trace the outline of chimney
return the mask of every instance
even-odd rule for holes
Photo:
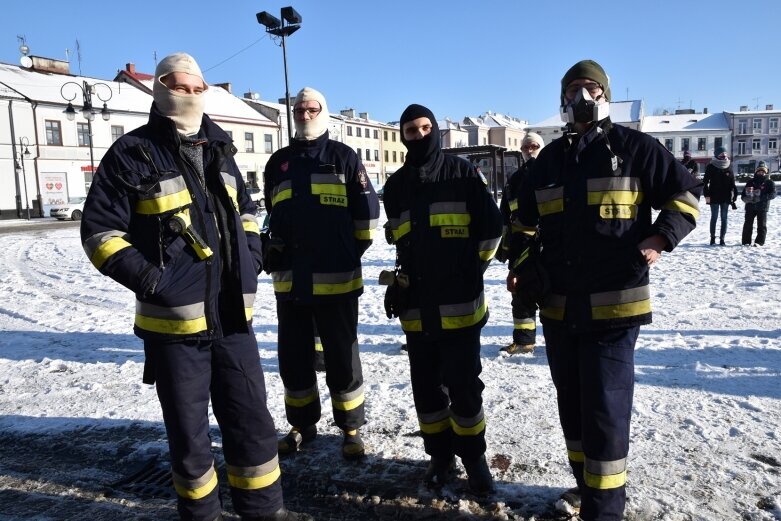
[[[773,104],[767,104],[765,108],[765,110],[772,111],[770,110],[774,110],[774,108]]]
[[[228,92],[228,93],[232,93],[232,87],[230,82],[227,82],[223,83],[215,83],[211,85],[222,88]]]
[[[131,73],[129,74],[134,74],[136,73],[135,64],[131,62],[130,63],[126,63],[126,72]]]
[[[249,91],[249,92],[244,93],[243,97],[246,99],[257,100],[261,99],[260,98],[260,94],[256,92]]]
[[[48,72],[58,74],[70,74],[69,66],[69,62],[48,58],[36,56],[30,56],[32,63],[32,69],[37,71]]]
[[[359,113],[359,115],[360,118],[368,121],[369,120],[369,116],[368,112],[363,112]]]
[[[739,111],[742,112],[748,111],[748,106],[746,105],[742,105],[741,107],[740,105]]]
[[[708,114],[708,109],[709,108],[705,107],[703,109],[703,114]]]
[[[355,110],[351,108],[347,109],[340,110],[340,114],[343,116],[351,118],[355,118]]]

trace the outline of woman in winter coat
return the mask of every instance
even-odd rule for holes
[[[714,157],[706,168],[703,181],[704,187],[703,192],[706,202],[711,207],[710,234],[710,244],[715,245],[715,233],[717,219],[721,216],[720,239],[720,245],[725,245],[725,236],[727,228],[728,207],[732,205],[733,209],[737,208],[735,203],[738,194],[735,182],[735,178],[730,168],[730,160],[724,147],[719,147],[715,150]]]

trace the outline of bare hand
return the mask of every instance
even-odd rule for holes
[[[660,259],[662,252],[667,245],[666,241],[663,236],[657,234],[644,239],[638,246],[639,250],[646,260],[647,265],[651,266]]]
[[[515,293],[517,282],[517,278],[515,274],[511,271],[509,271],[506,280],[506,286],[508,291],[512,293]]]

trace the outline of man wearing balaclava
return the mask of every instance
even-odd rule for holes
[[[243,521],[281,521],[312,520],[310,516],[288,511],[283,504],[275,428],[265,402],[266,391],[252,324],[253,306],[261,263],[261,245],[254,207],[234,158],[237,150],[229,136],[203,113],[207,86],[196,60],[182,52],[165,57],[156,68],[149,122],[117,140],[102,159],[85,204],[81,229],[83,247],[95,268],[136,293],[135,333],[145,342],[144,383],[156,385],[166,429],[179,514],[182,520],[207,521],[222,519],[222,505],[209,428],[209,401],[222,433],[223,451],[233,506]]]
[[[507,259],[507,255],[510,250],[510,240],[514,237],[511,233],[517,207],[517,198],[522,179],[527,177],[536,158],[544,144],[543,138],[535,132],[528,132],[522,140],[521,147],[521,153],[524,161],[519,169],[511,175],[503,190],[500,206],[503,222],[502,242],[496,256],[504,263]],[[524,354],[533,352],[536,339],[536,315],[537,307],[534,302],[523,302],[519,295],[514,292],[516,277],[511,268],[507,276],[507,289],[512,294],[511,305],[513,320],[513,341],[500,349],[510,355],[518,353]]]
[[[578,487],[564,493],[565,502],[579,505],[582,520],[623,520],[634,375],[634,349],[640,326],[651,322],[649,271],[665,252],[671,252],[696,225],[701,184],[653,137],[610,122],[610,80],[602,67],[593,60],[583,60],[570,67],[561,80],[560,111],[568,131],[541,151],[519,192],[516,243],[509,262],[516,276],[515,291],[524,300],[538,303],[552,378],[556,391],[567,455]]]
[[[459,456],[468,476],[468,486],[475,495],[488,495],[493,489],[493,479],[485,458],[485,438],[486,420],[483,409],[480,352],[480,334],[488,315],[483,287],[483,274],[498,247],[501,231],[501,218],[498,208],[487,189],[485,179],[468,160],[442,153],[439,130],[434,115],[424,106],[412,104],[401,115],[401,140],[408,150],[404,165],[386,181],[383,200],[389,224],[388,239],[396,246],[397,260],[394,272],[385,272],[390,278],[385,300],[387,318],[398,317],[406,336],[414,401],[426,453],[432,458],[422,480],[431,488],[440,488],[454,475],[455,456]]]
[[[768,177],[768,167],[764,161],[759,161],[754,177],[746,183],[741,193],[741,199],[745,204],[745,218],[742,233],[742,245],[750,245],[755,218],[757,223],[757,232],[753,246],[764,246],[767,232],[767,215],[769,208],[770,201],[776,197],[776,188],[774,182]]]
[[[268,161],[264,174],[265,199],[269,213],[268,236],[264,235],[264,268],[271,276],[277,301],[279,370],[284,387],[285,412],[292,429],[278,443],[279,454],[291,455],[316,437],[321,411],[312,341],[317,330],[321,343],[334,420],[342,435],[341,455],[347,460],[356,460],[365,456],[365,445],[358,429],[365,423],[364,386],[357,338],[358,300],[363,291],[361,257],[371,243],[379,217],[379,200],[360,160],[354,150],[342,143],[328,138],[329,114],[325,97],[315,89],[305,87],[296,95],[293,110],[296,134],[290,145],[275,152]]]

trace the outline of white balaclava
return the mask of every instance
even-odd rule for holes
[[[309,87],[305,87],[299,91],[293,103],[294,108],[298,103],[308,101],[315,101],[319,103],[321,107],[321,112],[316,115],[313,119],[304,120],[294,119],[294,123],[296,132],[296,139],[313,140],[324,134],[328,130],[329,114],[325,98],[321,93],[316,90]]]
[[[193,57],[185,53],[179,52],[165,57],[156,67],[153,89],[153,98],[159,112],[173,121],[181,134],[188,136],[198,133],[201,126],[205,100],[204,94],[197,95],[180,93],[170,89],[160,80],[164,77],[175,72],[182,72],[199,77],[203,81],[204,91],[208,88],[198,65]]]
[[[525,161],[528,161],[532,157],[536,158],[544,144],[544,140],[538,133],[532,132],[527,132],[526,136],[523,139],[521,145],[524,146],[531,143],[536,143],[539,147],[535,151],[530,153],[522,148],[522,155]]]

